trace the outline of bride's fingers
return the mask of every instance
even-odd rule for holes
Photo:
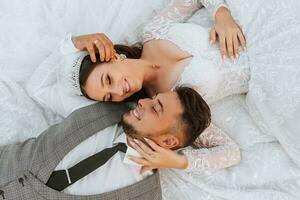
[[[151,140],[146,138],[145,137],[146,142],[150,145],[150,147],[156,151],[156,152],[160,152],[165,149],[161,147]]]
[[[210,45],[214,44],[216,41],[217,34],[215,28],[213,28],[215,27],[211,28],[210,33]]]
[[[135,140],[135,141],[143,151],[149,155],[151,155],[155,152],[154,151],[142,142],[138,140]]]
[[[132,156],[128,156],[128,160],[129,159],[134,162],[141,165],[146,166],[150,164],[146,159],[142,158],[140,158]]]
[[[140,174],[144,174],[146,171],[150,171],[154,169],[155,168],[153,168],[149,166],[143,166],[140,171]]]
[[[246,47],[246,41],[244,36],[240,30],[236,33],[238,34],[238,38],[241,44],[241,45],[243,48],[244,50]]]
[[[226,37],[226,43],[228,55],[231,59],[232,60],[234,60],[233,53],[233,42],[232,35],[230,35]]]
[[[227,52],[226,49],[226,41],[224,36],[219,36],[220,48],[222,58],[225,59],[226,57]]]
[[[109,38],[105,35],[103,35],[103,41],[104,39],[103,43],[105,47],[106,57],[106,61],[109,61],[112,57],[114,55],[113,50],[114,52],[114,48],[113,44]]]
[[[95,44],[98,50],[100,57],[100,61],[103,62],[105,58],[105,52],[104,47],[101,41],[97,42]]]
[[[237,34],[233,36],[233,44],[234,56],[236,60],[239,56],[239,48],[238,35]]]
[[[135,142],[131,142],[132,147],[143,157],[148,160],[149,160],[150,156],[150,154],[146,153],[140,146],[140,145]]]
[[[92,61],[92,62],[96,62],[96,59],[94,47],[90,44],[89,43],[86,47],[86,48],[89,53],[90,57]]]

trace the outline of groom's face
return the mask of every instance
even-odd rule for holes
[[[125,133],[135,138],[143,138],[145,137],[153,140],[159,143],[159,137],[168,133],[171,127],[176,127],[176,123],[179,123],[180,115],[183,111],[183,108],[179,99],[176,92],[169,92],[165,93],[161,93],[156,96],[152,98],[140,99],[136,108],[124,114],[122,118],[122,122]]]

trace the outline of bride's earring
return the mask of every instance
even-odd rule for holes
[[[123,61],[128,57],[124,54],[120,54],[120,58],[122,62]]]
[[[161,68],[157,65],[153,64],[152,67],[153,68]]]

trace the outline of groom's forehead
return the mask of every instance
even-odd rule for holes
[[[169,92],[161,93],[157,94],[156,98],[159,99],[160,102],[167,112],[172,112],[177,111],[181,112],[182,111],[182,107],[180,101],[176,92],[171,91]]]

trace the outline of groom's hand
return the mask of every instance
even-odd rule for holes
[[[84,35],[73,37],[72,40],[74,44],[75,47],[80,50],[86,50],[88,51],[91,58],[92,62],[96,62],[96,57],[95,52],[99,51],[101,62],[106,61],[110,61],[115,55],[116,51],[115,51],[113,43],[111,41],[105,34],[101,33],[96,33],[94,34]]]

